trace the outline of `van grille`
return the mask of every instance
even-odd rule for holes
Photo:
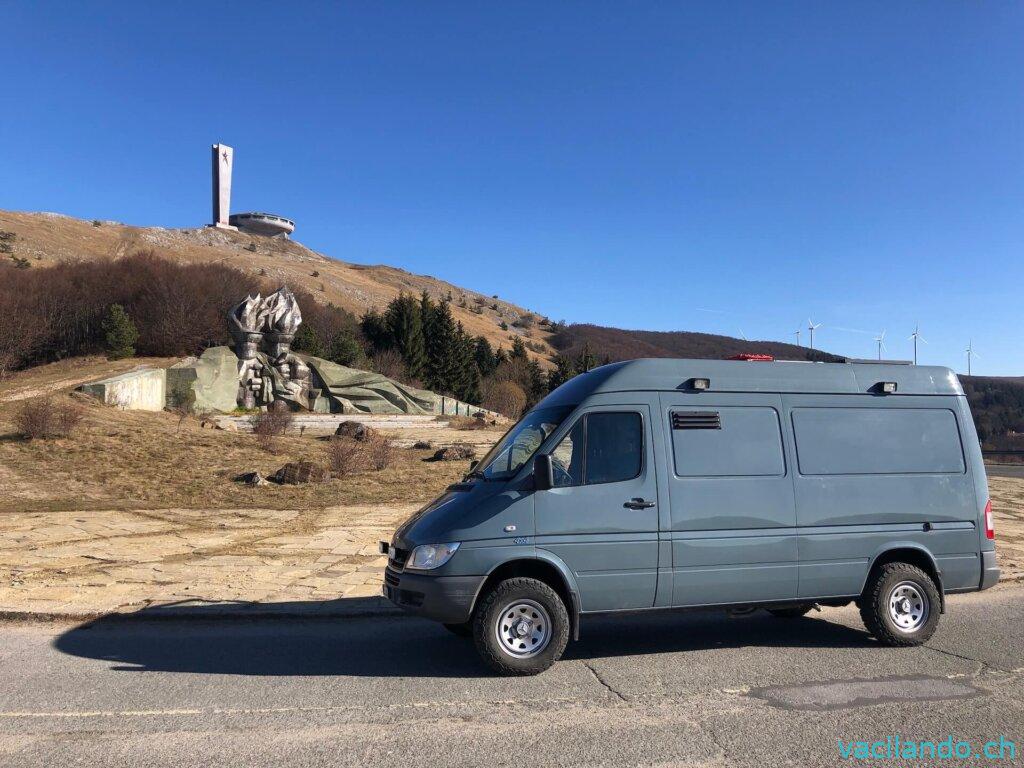
[[[721,421],[719,412],[715,411],[673,411],[671,415],[672,421],[672,429],[676,430],[689,429],[721,429]]]
[[[388,565],[396,571],[400,572],[403,570],[410,553],[408,550],[396,547],[392,544],[389,553],[389,561]]]

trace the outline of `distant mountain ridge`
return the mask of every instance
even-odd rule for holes
[[[767,354],[779,360],[804,360],[826,362],[842,362],[845,358],[826,352],[781,342],[737,339],[733,337],[705,333],[682,331],[666,332],[622,329],[591,324],[573,324],[557,327],[549,340],[552,346],[564,355],[576,357],[587,347],[600,361],[609,357],[612,361],[648,357],[664,357],[720,359],[742,354]]]

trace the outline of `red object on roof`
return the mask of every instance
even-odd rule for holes
[[[741,353],[729,357],[728,360],[758,361],[771,362],[775,360],[775,359],[772,355],[751,353]]]

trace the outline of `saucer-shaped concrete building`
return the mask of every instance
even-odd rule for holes
[[[248,231],[265,236],[290,235],[295,229],[294,221],[270,213],[260,212],[245,212],[247,213],[230,214],[229,223],[241,230]]]

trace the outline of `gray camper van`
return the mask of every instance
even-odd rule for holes
[[[503,674],[535,674],[555,663],[587,614],[693,607],[764,608],[779,618],[802,616],[816,605],[841,606],[856,601],[868,630],[883,644],[902,646],[924,643],[935,630],[947,594],[987,589],[999,580],[986,475],[972,418],[957,377],[949,369],[906,365],[643,359],[603,366],[566,382],[525,415],[461,481],[407,520],[381,549],[388,557],[383,593],[399,607],[443,623],[456,634],[471,635],[484,660]]]

